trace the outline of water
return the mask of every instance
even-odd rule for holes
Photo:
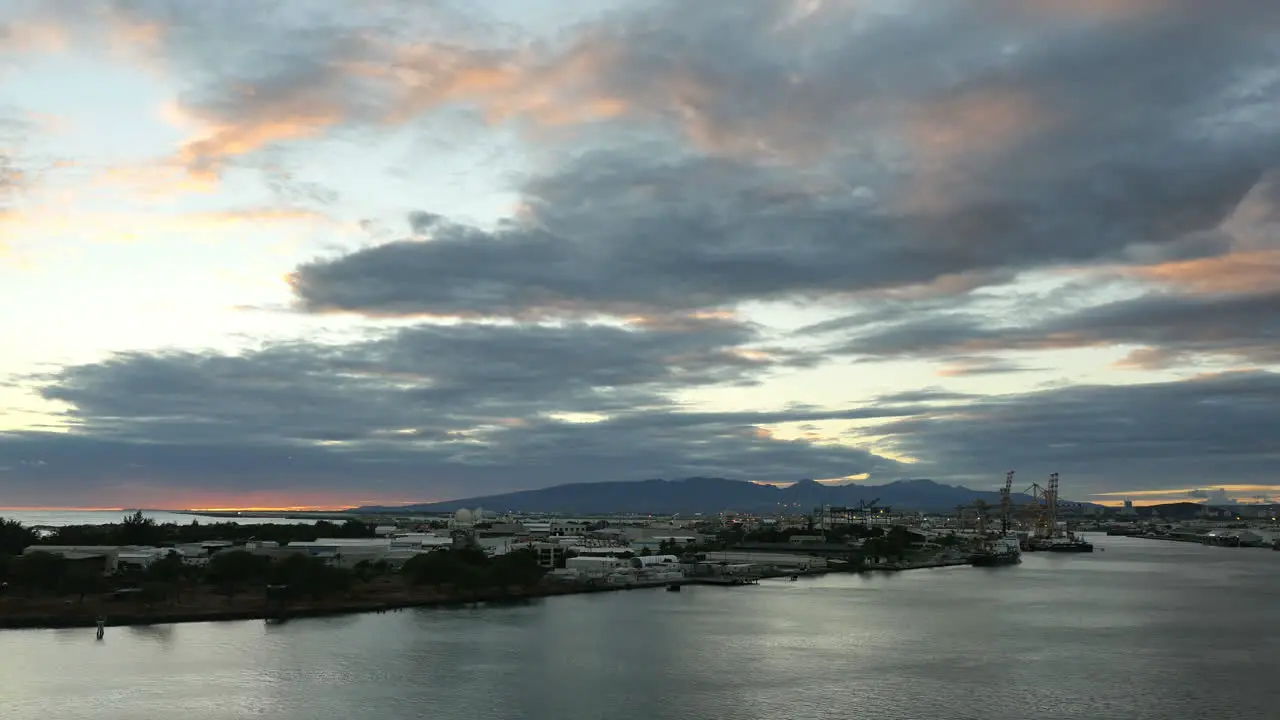
[[[216,720],[251,717],[317,720],[430,718],[444,720],[611,718],[615,720],[873,718],[888,720],[1099,720],[1262,719],[1280,718],[1280,685],[1276,681],[1280,553],[1099,536],[1100,553],[1076,556],[1030,554],[1020,567],[980,569],[966,568],[764,582],[756,588],[687,587],[682,593],[648,590],[555,598],[524,605],[460,610],[418,610],[267,625],[261,621],[108,629],[105,640],[95,642],[93,629],[0,632],[0,716],[8,720],[173,720]]]
[[[57,527],[73,525],[97,525],[121,522],[124,516],[132,513],[121,510],[12,510],[0,509],[0,518],[20,520],[24,525]],[[314,523],[315,520],[256,517],[226,517],[185,514],[149,510],[143,512],[144,516],[154,519],[159,524],[190,524],[194,519],[202,523],[227,522],[233,521],[241,525],[272,524],[291,524]]]

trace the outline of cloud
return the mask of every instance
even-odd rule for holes
[[[777,4],[711,4],[671,21],[672,5],[659,3],[588,35],[610,48],[593,70],[647,118],[668,109],[727,142],[769,145],[776,154],[726,152],[652,131],[629,145],[584,153],[540,171],[521,184],[523,212],[493,231],[436,219],[427,242],[414,238],[300,266],[293,281],[304,309],[375,314],[576,315],[589,309],[622,314],[729,307],[748,300],[865,296],[869,294],[956,295],[1009,280],[1030,270],[1077,265],[1150,265],[1214,258],[1231,249],[1217,233],[1280,160],[1275,49],[1265,43],[1280,17],[1256,4],[1236,5],[1220,14],[1186,13],[1179,3],[1152,3],[1140,17],[1096,11],[1084,27],[1034,14],[996,15],[981,5],[935,3],[892,14],[832,3],[822,21],[791,22]],[[689,88],[684,107],[653,90],[673,83]],[[901,51],[911,46],[932,48],[926,56]],[[613,126],[621,138],[634,117]]]
[[[553,482],[715,474],[771,480],[794,480],[799,467],[819,469],[828,477],[857,472],[892,472],[897,464],[856,448],[777,440],[758,432],[760,425],[816,419],[904,416],[912,407],[724,413],[689,412],[670,399],[675,391],[714,385],[751,384],[796,362],[792,356],[742,351],[759,341],[752,327],[725,320],[687,320],[683,326],[629,328],[598,325],[504,326],[473,324],[410,327],[351,344],[282,343],[233,356],[202,352],[123,353],[99,363],[65,367],[41,379],[40,395],[65,407],[66,434],[12,433],[0,436],[0,464],[18,467],[23,459],[48,461],[14,486],[47,497],[71,492],[89,474],[96,502],[112,503],[112,483],[137,483],[134,493],[222,484],[228,492],[249,490],[268,477],[301,478],[316,474],[316,487],[330,493],[359,476],[359,492],[374,492],[379,481],[398,494],[417,487],[458,494],[479,494]],[[185,469],[180,463],[199,459],[204,465]]]
[[[16,55],[43,52],[55,52],[65,49],[68,41],[62,28],[56,24],[15,20],[6,22],[4,17],[0,15],[0,61],[6,55]]]
[[[1207,482],[1274,483],[1274,468],[1280,453],[1272,438],[1280,420],[1280,375],[1264,372],[1242,372],[1205,376],[1186,381],[1125,385],[1084,385],[1018,395],[975,399],[924,415],[872,425],[864,430],[867,436],[882,437],[895,452],[929,459],[915,472],[944,471],[954,476],[993,479],[1006,468],[1016,468],[1023,482],[1039,481],[1051,472],[1061,472],[1064,496],[1081,498],[1084,494],[1158,487],[1199,487]]]
[[[29,118],[11,108],[0,107],[0,259],[10,252],[12,244],[13,231],[12,226],[17,213],[14,207],[15,203],[29,188],[34,181],[31,171],[27,166],[27,159],[22,157],[31,129]]]
[[[847,333],[849,338],[837,351],[870,358],[922,358],[946,360],[954,355],[1133,346],[1119,366],[1136,369],[1155,369],[1217,358],[1265,365],[1279,363],[1280,326],[1274,321],[1280,302],[1275,290],[1280,284],[1280,211],[1275,174],[1271,173],[1254,185],[1216,227],[1184,244],[1217,254],[1142,264],[1143,249],[1135,250],[1136,264],[1089,270],[1046,294],[1009,293],[1003,298],[985,291],[946,301],[912,299],[863,302],[857,312],[805,328],[806,333]]]
[[[68,433],[0,437],[0,464],[33,473],[19,487],[69,497],[90,486],[102,497],[222,484],[238,491],[260,484],[330,493],[358,484],[371,495],[430,487],[432,495],[464,495],[580,479],[717,474],[774,482],[806,477],[894,477],[902,466],[845,442],[785,441],[778,424],[837,421],[894,444],[896,456],[921,458],[938,478],[997,477],[1010,465],[1056,471],[1093,489],[1183,480],[1198,487],[1205,472],[1261,477],[1274,376],[1263,372],[1130,387],[1071,387],[1000,398],[905,387],[865,406],[708,413],[676,403],[705,389],[734,390],[825,362],[815,345],[830,341],[830,359],[932,359],[943,369],[931,382],[1036,370],[1044,363],[1023,356],[1061,348],[1124,347],[1135,369],[1220,357],[1257,364],[1277,363],[1276,172],[1280,165],[1280,4],[1242,1],[1207,10],[1189,0],[730,3],[634,2],[548,32],[516,32],[484,15],[416,11],[411,3],[367,3],[358,15],[336,0],[260,4],[103,0],[93,5],[49,0],[23,22],[56,24],[77,48],[139,40],[131,59],[183,89],[164,112],[187,138],[171,155],[109,179],[212,189],[235,166],[260,168],[280,202],[307,209],[340,201],[334,190],[279,163],[282,146],[349,142],[359,148],[393,136],[514,129],[525,144],[508,180],[521,201],[511,217],[483,225],[465,222],[424,192],[398,240],[315,258],[295,268],[290,280],[299,311],[373,318],[447,318],[450,324],[416,325],[346,344],[274,343],[235,356],[209,352],[127,353],[44,377],[41,394],[67,408]],[[846,312],[780,341],[740,319],[780,301]]]
[[[1033,371],[1038,368],[1026,366],[1009,360],[989,357],[976,357],[955,356],[947,358],[948,365],[937,372],[941,376],[952,377],[1007,374]]]
[[[1187,493],[1188,497],[1204,500],[1205,505],[1231,505],[1237,503],[1237,499],[1230,496],[1225,489],[1218,488],[1211,490],[1193,490]]]
[[[1181,356],[1219,356],[1263,364],[1280,363],[1280,293],[1211,296],[1155,293],[1094,305],[1021,324],[1002,324],[977,311],[923,312],[914,319],[880,326],[868,321],[864,329],[838,347],[839,352],[870,358],[919,358],[946,359],[953,356],[1016,351],[1026,352],[1139,345],[1127,362],[1134,367],[1160,367]]]

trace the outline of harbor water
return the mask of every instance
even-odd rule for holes
[[[268,624],[260,621],[108,629],[100,642],[90,628],[0,632],[0,716],[8,720],[217,720],[263,716],[281,720],[426,719],[451,720],[606,718],[614,720],[864,718],[891,720],[1084,720],[1273,719],[1280,716],[1280,624],[1280,553],[1094,535],[1099,551],[1084,555],[1028,554],[1021,565],[771,580],[756,586],[728,588],[697,586],[551,598],[526,604],[447,610],[414,610]]]

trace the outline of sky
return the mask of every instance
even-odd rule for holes
[[[1059,472],[1065,498],[1111,503],[1280,496],[1280,2],[1251,0],[855,0],[596,0],[588,4],[525,0],[7,0],[0,15],[0,507],[325,507],[453,499],[575,482],[716,476],[776,484],[809,479],[877,484],[909,477],[993,489],[1011,468],[1025,486]]]

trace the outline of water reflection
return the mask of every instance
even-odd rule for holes
[[[169,646],[173,643],[176,625],[144,625],[142,626],[131,626],[124,628],[114,628],[118,631],[122,630],[142,641],[164,646]]]

